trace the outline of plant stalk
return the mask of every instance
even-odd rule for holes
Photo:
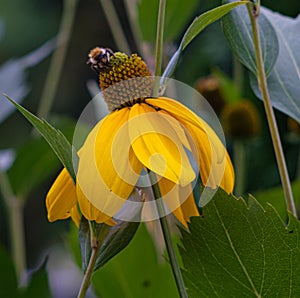
[[[88,289],[90,285],[93,272],[95,264],[97,259],[98,251],[100,247],[99,243],[93,229],[91,222],[89,221],[90,232],[91,238],[91,250],[92,248],[91,255],[89,261],[89,263],[83,278],[79,292],[77,298],[84,298]]]
[[[25,286],[21,284],[26,268],[26,262],[25,239],[24,235],[23,214],[23,201],[19,198],[14,195],[9,181],[7,176],[5,172],[0,169],[0,187],[5,203],[7,207],[9,219],[10,243],[17,276],[19,284]]]
[[[160,190],[157,182],[156,181],[156,174],[149,170],[148,172],[151,183],[154,196],[159,216],[160,223],[162,230],[169,258],[171,265],[172,270],[175,280],[178,292],[181,298],[188,298],[183,278],[180,269],[178,261],[176,256],[169,225],[167,219],[165,215],[165,211],[161,197]]]
[[[47,118],[53,104],[63,68],[63,64],[65,59],[73,25],[75,17],[76,8],[78,0],[64,0],[64,5],[62,17],[57,42],[57,48],[53,54],[50,65],[45,84],[41,98],[40,104],[37,113],[38,117],[43,118]]]
[[[263,98],[264,106],[267,118],[272,140],[280,175],[287,207],[288,211],[290,211],[296,218],[297,216],[296,208],[293,197],[291,185],[286,164],[281,143],[277,125],[268,89],[267,82],[262,55],[259,33],[258,25],[259,9],[259,3],[255,5],[248,3],[247,8],[251,23],[253,35],[253,40],[255,52],[257,69],[257,78],[259,87]]]
[[[156,53],[155,60],[155,78],[153,96],[156,97],[159,91],[159,86],[160,80],[159,76],[161,76],[162,68],[163,47],[163,42],[164,26],[165,14],[166,0],[160,0],[159,5],[158,19],[157,24],[156,42],[156,46],[155,55]]]

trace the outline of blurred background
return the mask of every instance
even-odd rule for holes
[[[115,51],[121,50],[127,53],[136,52],[146,60],[149,66],[153,70],[157,9],[158,1],[142,0],[118,0],[110,1],[84,0],[43,0],[0,0],[0,92],[7,94],[35,114],[39,114],[64,133],[71,142],[75,124],[83,109],[97,91],[97,75],[86,64],[88,52],[95,46],[108,47]],[[205,96],[218,115],[225,131],[227,146],[236,166],[238,160],[243,160],[243,178],[237,191],[238,195],[252,193],[265,198],[265,191],[277,196],[283,196],[278,188],[280,181],[274,154],[262,104],[254,95],[249,85],[247,72],[233,57],[222,31],[221,22],[216,22],[203,31],[185,51],[174,77],[179,80],[195,88]],[[73,227],[69,221],[48,223],[45,206],[45,196],[51,184],[62,167],[44,140],[37,135],[22,115],[14,110],[9,102],[1,94],[0,103],[0,170],[7,175],[12,191],[22,202],[25,236],[27,268],[34,268],[41,263],[45,255],[51,253],[55,255],[49,262],[49,268],[59,266],[60,274],[50,274],[50,281],[55,297],[73,297],[77,291],[81,276],[80,270],[73,263],[71,254],[66,258],[67,245],[65,243]],[[170,0],[167,4],[167,11],[165,37],[165,65],[175,51],[186,28],[197,15],[219,5],[220,1],[198,1],[194,0],[182,1]],[[299,158],[300,130],[299,125],[277,110],[276,115],[291,179],[294,182],[300,179],[300,165]],[[231,108],[224,90],[224,86],[236,86],[239,99],[248,99],[246,104],[241,103],[242,119],[249,117],[249,124],[253,129],[249,131],[236,129],[235,110]],[[296,17],[300,10],[299,0],[266,0],[261,3],[271,9],[287,16]],[[2,194],[0,191],[0,246],[10,254],[11,250],[8,225],[8,211]],[[61,68],[58,75],[48,79],[56,50],[56,62]],[[123,32],[123,37],[114,33],[119,21]],[[75,272],[69,282],[66,278],[69,266]],[[296,199],[300,200],[299,184],[296,184]],[[65,285],[59,285],[61,278],[65,279]],[[62,25],[65,31],[59,35]],[[78,282],[74,288],[74,277]],[[49,101],[54,100],[47,109]],[[57,87],[54,79],[58,78]],[[221,83],[227,80],[227,85]],[[146,279],[144,286],[148,285]]]

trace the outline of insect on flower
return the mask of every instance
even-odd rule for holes
[[[103,68],[107,67],[108,64],[110,60],[111,56],[115,55],[114,54],[112,50],[108,48],[103,48],[97,47],[93,49],[92,49],[89,54],[88,56],[89,58],[87,62],[88,66],[89,64],[91,68],[97,72],[100,72]]]

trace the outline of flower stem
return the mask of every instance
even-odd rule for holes
[[[54,101],[55,96],[60,78],[67,50],[68,43],[70,39],[72,29],[75,17],[76,7],[79,0],[64,0],[64,4],[63,13],[58,35],[59,37],[57,41],[57,48],[54,53],[52,57],[50,66],[41,98],[40,104],[38,109],[37,114],[40,118],[47,118],[52,105]]]
[[[288,211],[290,211],[296,218],[297,216],[296,209],[294,201],[289,177],[285,160],[281,143],[277,125],[268,89],[263,60],[262,55],[261,48],[258,25],[259,7],[259,3],[254,5],[248,2],[247,8],[251,23],[253,35],[253,40],[256,59],[257,71],[257,77],[258,83],[263,99],[266,114],[271,135],[280,175],[284,193]]]
[[[93,273],[94,268],[97,258],[99,247],[97,238],[94,232],[94,230],[92,226],[92,224],[89,220],[90,233],[91,239],[91,253],[90,260],[83,278],[79,292],[77,298],[84,298],[89,287],[91,282],[91,278]]]
[[[114,6],[112,1],[103,0],[99,0],[101,4],[108,23],[110,27],[114,40],[116,44],[119,49],[120,50],[128,54],[130,54],[130,47],[127,41],[127,39],[123,30]]]
[[[164,24],[165,14],[166,0],[160,0],[159,7],[158,18],[157,25],[156,42],[156,46],[155,55],[156,53],[155,60],[155,80],[154,87],[153,96],[157,96],[159,90],[159,86],[160,80],[158,77],[161,75],[162,67],[163,47],[163,42]]]
[[[158,210],[159,218],[167,250],[172,269],[172,270],[180,297],[188,297],[187,295],[185,286],[176,255],[171,235],[170,229],[165,213],[164,207],[161,198],[160,190],[158,185],[156,181],[156,175],[152,171],[148,171],[154,195],[156,201],[156,205]]]
[[[15,197],[11,188],[11,186],[7,176],[5,172],[0,169],[0,188],[5,202],[8,210],[9,219],[10,241],[15,267],[19,283],[21,282],[23,274],[25,273],[26,265],[25,238],[24,240],[23,212],[23,201],[19,198]]]

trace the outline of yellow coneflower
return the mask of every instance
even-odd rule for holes
[[[163,199],[167,207],[184,226],[190,217],[199,215],[192,191],[192,183],[197,179],[197,175],[194,164],[196,164],[199,171],[202,184],[212,188],[220,186],[228,192],[232,192],[234,184],[234,175],[231,161],[222,143],[208,124],[179,102],[170,98],[149,96],[153,83],[153,79],[146,65],[141,58],[134,54],[130,56],[118,52],[114,54],[110,49],[96,48],[90,52],[88,63],[99,73],[100,85],[109,108],[111,112],[95,126],[89,134],[79,153],[79,163],[75,186],[65,168],[60,174],[49,191],[46,201],[49,221],[72,217],[75,222],[79,222],[78,206],[83,216],[90,220],[100,223],[114,224],[113,216],[118,212],[134,190],[143,171],[151,171],[157,175],[159,188]],[[133,78],[143,78],[137,82]]]

